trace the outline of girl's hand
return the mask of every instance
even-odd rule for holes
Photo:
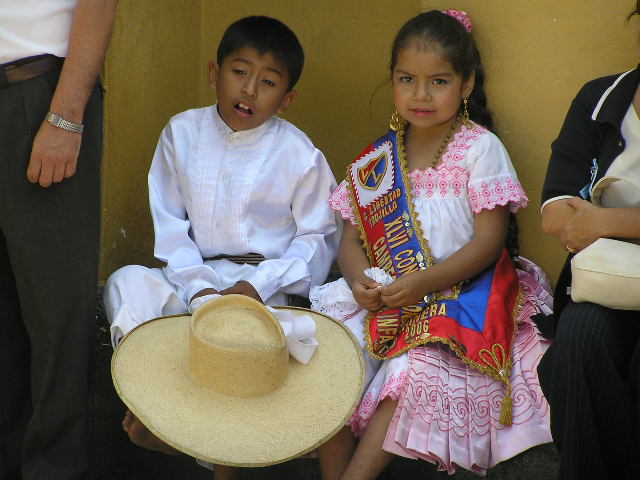
[[[404,275],[398,278],[392,283],[386,286],[381,289],[381,298],[384,303],[390,307],[395,308],[415,304],[422,300],[426,294],[431,293],[426,279],[427,271],[424,270]]]
[[[383,302],[381,299],[380,289],[381,285],[370,278],[369,278],[364,275],[352,283],[352,293],[357,303],[363,308],[369,311],[375,311],[383,307]]]
[[[585,248],[598,239],[602,237],[602,224],[600,215],[602,208],[580,198],[575,197],[568,200],[568,205],[575,209],[575,213],[569,220],[564,227],[560,235],[560,239],[565,248],[579,251]]]

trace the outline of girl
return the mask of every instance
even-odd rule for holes
[[[525,259],[518,259],[525,269],[516,271],[504,248],[511,215],[528,202],[503,145],[494,134],[483,88],[484,76],[478,51],[471,35],[471,22],[463,11],[429,11],[409,20],[399,32],[392,47],[390,67],[395,108],[389,133],[369,146],[349,168],[347,178],[331,196],[330,204],[346,221],[338,259],[344,278],[311,291],[312,308],[343,320],[366,347],[367,389],[348,426],[318,450],[324,479],[374,479],[395,455],[427,459],[452,474],[458,465],[483,475],[488,468],[532,446],[550,441],[548,406],[541,393],[535,368],[546,347],[529,316],[550,311],[549,283],[542,272]],[[351,432],[361,438],[357,446]]]

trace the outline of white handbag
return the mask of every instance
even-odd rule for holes
[[[640,310],[640,246],[632,242],[605,238],[601,238],[575,255],[571,262],[572,281],[571,288],[571,297],[574,302],[590,302],[614,309],[627,310]],[[640,188],[627,178],[610,176],[602,178],[593,188],[591,196],[593,204],[601,204],[604,189],[617,182],[616,188],[607,193],[606,207],[633,207],[640,206]]]

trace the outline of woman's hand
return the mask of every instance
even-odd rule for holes
[[[565,248],[573,253],[582,250],[603,236],[602,207],[595,205],[590,202],[576,197],[567,200],[567,204],[574,209],[574,213],[565,225],[560,234],[560,239]]]
[[[372,279],[363,275],[352,283],[351,287],[354,298],[361,307],[369,311],[376,311],[383,307],[383,302],[381,299],[381,284],[380,284]]]
[[[430,291],[427,280],[427,270],[424,270],[403,275],[395,280],[395,281],[381,289],[381,299],[388,306],[393,308],[416,304],[424,298]]]

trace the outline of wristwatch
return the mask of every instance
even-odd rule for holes
[[[84,129],[84,125],[75,123],[65,119],[49,111],[46,116],[46,120],[51,124],[59,128],[72,132],[82,134]]]

